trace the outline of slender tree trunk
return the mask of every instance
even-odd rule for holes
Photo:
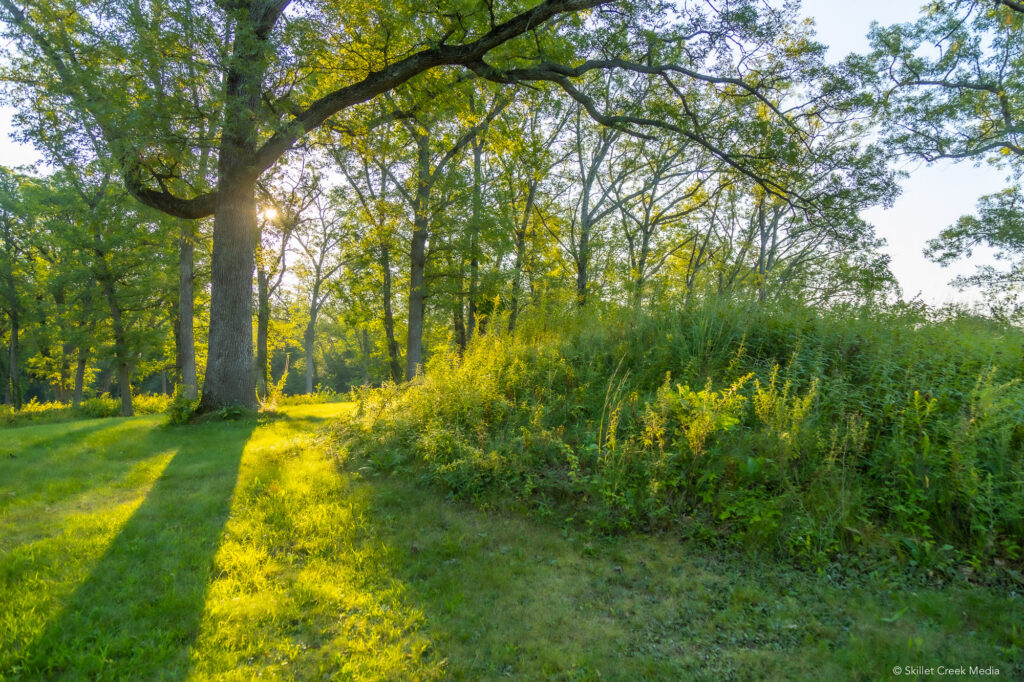
[[[260,398],[266,398],[269,372],[268,341],[270,311],[269,296],[269,277],[262,268],[257,270],[257,334],[255,370],[257,390]]]
[[[85,374],[87,367],[87,353],[79,347],[79,351],[74,381],[74,388],[72,396],[72,406],[77,409],[81,404],[83,395]]]
[[[11,321],[11,328],[8,351],[8,359],[9,381],[6,386],[6,402],[16,409],[21,409],[22,403],[20,385],[19,352],[19,317],[17,312],[12,312],[10,317]]]
[[[763,303],[766,297],[766,260],[767,234],[764,197],[762,197],[759,202],[757,212],[758,227],[760,240],[760,245],[758,257],[758,271],[757,292],[758,302]]]
[[[576,259],[577,272],[576,291],[578,307],[583,308],[586,304],[589,275],[590,249],[590,244],[592,225],[592,219],[590,201],[590,194],[593,177],[585,177],[582,190],[580,217],[580,234]]]
[[[428,236],[425,219],[418,216],[416,220],[416,227],[412,237],[410,257],[410,283],[406,359],[406,377],[411,380],[418,373],[422,360],[422,340],[424,329],[425,297],[424,287],[425,249]]]
[[[365,326],[361,330],[361,340],[363,385],[369,385],[371,380],[370,373],[370,363],[372,350],[368,331]]]
[[[471,242],[471,248],[473,252],[470,262],[470,271],[468,301],[466,318],[466,335],[467,339],[471,339],[477,331],[479,284],[479,261],[476,254],[476,236],[474,235]]]
[[[410,291],[409,298],[405,377],[410,380],[416,376],[422,362],[422,340],[424,329],[425,297],[425,285],[424,276],[428,235],[428,217],[430,193],[429,137],[419,136],[417,140],[418,150],[418,164],[416,198],[414,204],[414,231],[412,236],[410,254]]]
[[[582,308],[586,306],[589,274],[590,244],[590,221],[585,216],[581,222],[581,231],[579,245],[579,252],[576,260],[577,270],[576,292],[578,307]]]
[[[70,361],[70,356],[74,349],[74,344],[66,340],[62,345],[62,353],[57,390],[57,398],[59,402],[65,403],[69,402],[70,392],[71,368]]]
[[[110,296],[109,299],[114,331],[115,349],[115,358],[118,370],[118,383],[121,400],[121,416],[134,416],[130,380],[130,366],[128,356],[129,351],[128,347],[126,331],[124,327],[121,309]]]
[[[130,378],[129,349],[126,330],[123,319],[123,311],[114,294],[113,282],[106,268],[105,260],[101,254],[97,254],[103,271],[100,279],[100,283],[110,311],[115,343],[115,361],[118,372],[118,383],[121,401],[121,416],[134,416]]]
[[[181,221],[182,228],[179,246],[179,289],[177,337],[178,345],[178,370],[184,395],[189,399],[195,399],[198,394],[194,336],[194,252],[195,226],[192,221]]]
[[[8,379],[5,383],[5,402],[16,409],[20,409],[22,405],[20,385],[19,350],[19,331],[20,327],[19,312],[20,308],[18,299],[14,273],[14,268],[17,256],[15,250],[10,221],[3,220],[3,232],[6,262],[6,294],[8,306],[8,313],[11,324],[11,328],[8,349]]]
[[[401,382],[403,378],[398,345],[395,337],[392,298],[392,278],[390,262],[390,246],[382,243],[380,261],[383,276],[382,289],[384,316],[384,324],[391,379],[396,383]]]
[[[58,376],[55,387],[55,395],[58,402],[64,403],[68,402],[70,394],[70,356],[75,347],[71,339],[71,334],[64,321],[65,317],[63,313],[66,305],[66,294],[63,285],[58,285],[54,291],[53,298],[55,306],[60,338],[63,340],[61,346],[61,356]]]
[[[467,345],[467,329],[464,314],[464,306],[460,295],[457,296],[453,306],[453,327],[456,345],[460,354],[464,353]],[[473,307],[470,303],[470,311]]]
[[[130,366],[126,359],[118,358],[118,377],[121,407],[121,416],[134,416],[132,398],[132,391],[130,381]]]
[[[467,318],[467,339],[472,337],[476,332],[479,289],[479,238],[482,216],[482,162],[483,144],[481,140],[475,138],[472,144],[473,158],[473,180],[470,227],[470,266],[469,299]]]
[[[520,309],[520,300],[522,285],[522,274],[526,259],[526,240],[530,214],[533,208],[537,185],[536,181],[531,181],[529,185],[522,219],[515,235],[515,262],[513,275],[509,322],[508,326],[509,332],[514,331]]]
[[[511,295],[509,320],[508,323],[508,331],[513,332],[516,326],[520,308],[521,285],[523,262],[522,245],[517,234],[516,253]]]
[[[644,233],[640,254],[637,263],[637,273],[633,282],[633,296],[632,305],[634,310],[638,311],[642,308],[644,290],[646,283],[646,271],[650,248],[650,233]]]
[[[7,356],[0,356],[0,382],[5,387],[0,395],[0,403],[7,405],[11,404],[10,395],[10,379],[9,374],[7,371]]]
[[[305,368],[305,394],[312,394],[314,389],[314,352],[315,330],[318,312],[314,306],[311,310],[310,319],[304,334],[304,345],[306,365]]]

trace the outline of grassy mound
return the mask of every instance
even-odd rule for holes
[[[690,534],[781,554],[819,567],[849,555],[872,556],[937,575],[1002,567],[1019,579],[1024,524],[1024,334],[977,319],[930,321],[911,311],[871,314],[740,308],[722,304],[686,311],[560,321],[556,332],[537,327],[512,336],[490,335],[478,339],[464,357],[436,355],[413,385],[364,391],[346,433],[373,467],[385,470],[416,462],[454,495],[491,504],[511,498],[602,532],[675,528]]]

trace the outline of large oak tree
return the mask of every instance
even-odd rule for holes
[[[214,217],[209,345],[201,408],[256,404],[251,321],[257,206],[255,190],[258,179],[311,131],[355,112],[349,111],[430,71],[449,67],[498,83],[548,83],[563,90],[601,123],[621,129],[667,131],[687,137],[773,192],[786,195],[786,189],[758,171],[735,137],[724,136],[695,116],[693,83],[757,104],[782,126],[797,129],[841,87],[807,97],[811,106],[785,109],[772,91],[779,84],[821,75],[818,48],[796,34],[778,40],[794,24],[794,6],[777,7],[755,0],[687,4],[675,9],[656,3],[616,0],[614,10],[601,11],[612,0],[547,0],[531,5],[525,2],[402,2],[383,4],[326,0],[129,0],[112,4],[103,0],[0,0],[0,20],[17,46],[3,76],[20,107],[32,107],[37,92],[89,119],[99,130],[128,190],[141,202],[178,218]],[[624,69],[654,79],[665,100],[675,104],[641,115],[602,110],[585,88],[574,85],[597,70]],[[764,52],[775,54],[775,60],[747,58]],[[772,64],[770,71],[751,64]]]

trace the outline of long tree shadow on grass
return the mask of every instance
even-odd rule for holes
[[[240,422],[232,424],[208,424],[180,429],[180,447],[129,521],[125,524],[83,584],[75,592],[64,610],[50,622],[26,655],[24,673],[31,675],[126,679],[181,678],[187,673],[189,649],[197,636],[215,556],[232,501],[242,453],[256,423]],[[151,434],[154,444],[166,445],[168,432],[160,428]]]
[[[439,490],[419,485],[415,476],[399,473],[388,476],[366,475],[352,485],[349,495],[360,502],[362,551],[374,552],[380,571],[380,592],[400,595],[404,603],[422,613],[415,635],[432,643],[421,661],[412,659],[398,677],[421,678],[419,667],[440,661],[454,679],[689,679],[693,680],[828,679],[882,679],[893,663],[906,656],[906,641],[918,640],[922,659],[953,650],[964,658],[989,661],[1004,672],[1020,673],[1005,640],[1014,622],[999,595],[970,590],[918,594],[910,590],[886,591],[884,598],[867,590],[849,591],[772,561],[747,562],[742,556],[700,550],[700,545],[685,546],[670,537],[579,537],[571,525],[562,531],[514,513],[477,510],[466,504],[447,501]],[[909,616],[897,623],[884,619],[901,607]]]
[[[114,422],[101,420],[58,426],[24,427],[24,433],[7,439],[0,451],[0,510],[36,493],[45,492],[48,503],[56,503],[100,482],[116,480],[141,461],[154,455],[153,444],[145,437],[154,427],[145,421],[134,419]],[[169,444],[165,443],[161,449],[166,451]]]

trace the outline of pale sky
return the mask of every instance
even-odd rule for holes
[[[891,209],[874,208],[865,212],[863,217],[876,226],[879,235],[888,241],[887,252],[892,256],[892,268],[908,299],[919,294],[929,304],[975,300],[978,292],[959,292],[947,284],[955,275],[970,273],[978,263],[992,262],[988,253],[976,253],[974,258],[945,269],[926,260],[922,254],[925,242],[962,215],[973,212],[977,197],[1006,187],[1006,173],[986,166],[976,167],[969,163],[940,162],[931,166],[915,163],[904,166],[911,176],[905,180],[902,195]],[[804,14],[815,18],[819,40],[830,47],[829,58],[836,61],[851,52],[865,52],[868,46],[866,35],[872,21],[888,24],[912,20],[917,14],[922,0],[804,0]],[[10,166],[37,162],[40,156],[31,148],[20,145],[10,139],[11,111],[0,105],[0,163]]]
[[[976,167],[970,162],[955,163],[944,161],[929,166],[918,162],[901,165],[911,175],[903,182],[903,192],[891,209],[873,208],[863,213],[862,217],[875,226],[879,235],[887,240],[892,268],[908,300],[919,294],[926,303],[939,304],[951,301],[973,301],[979,298],[977,291],[960,292],[947,284],[955,275],[972,273],[976,265],[994,262],[989,251],[977,250],[973,258],[944,268],[927,260],[922,253],[926,241],[954,222],[959,216],[973,212],[978,198],[1006,187],[1006,172],[984,165]],[[866,52],[869,46],[866,36],[873,20],[885,25],[912,21],[917,15],[924,0],[803,0],[803,14],[815,18],[818,40],[829,46],[829,59],[835,61],[852,52]]]

